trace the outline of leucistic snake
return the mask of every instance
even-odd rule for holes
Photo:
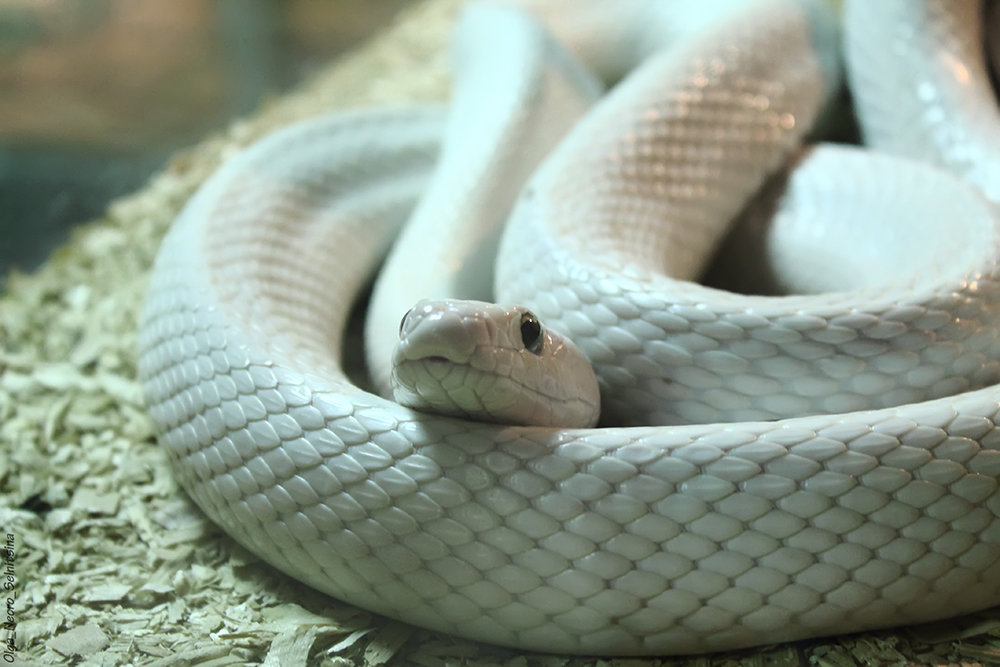
[[[1000,604],[1000,344],[997,213],[998,175],[1000,121],[982,50],[981,27],[998,21],[975,1],[897,0],[847,3],[843,41],[848,73],[867,143],[914,159],[857,148],[798,148],[837,85],[838,38],[821,8],[792,0],[709,2],[536,0],[469,7],[459,27],[456,90],[450,113],[435,109],[380,110],[313,119],[270,136],[227,163],[200,190],[173,225],[157,259],[141,324],[140,374],[152,415],[180,482],[203,510],[235,539],[278,569],[336,598],[422,627],[522,649],[595,654],[656,654],[704,652],[932,620]],[[368,326],[372,377],[384,389],[401,318],[421,297],[489,297],[519,305],[468,316],[480,333],[503,329],[514,347],[527,308],[541,328],[571,338],[594,366],[601,391],[601,428],[505,425],[414,410],[356,387],[341,370],[343,332],[349,309],[418,198],[422,196],[375,286]],[[753,296],[695,284],[720,242],[719,260],[742,291],[772,291],[778,296]],[[518,355],[540,351],[506,349],[493,365],[512,377],[526,368]],[[616,85],[596,102],[601,87],[577,59]],[[411,316],[435,317],[441,304],[425,302]],[[495,281],[482,262],[498,247]],[[720,241],[743,208],[747,216],[729,238]],[[501,242],[494,240],[513,205]],[[484,324],[495,313],[507,324]]]

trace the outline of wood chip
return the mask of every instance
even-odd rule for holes
[[[88,588],[83,594],[82,599],[87,602],[116,602],[124,600],[132,588],[130,585],[121,583],[107,583]]]
[[[87,656],[105,648],[111,643],[98,626],[92,623],[88,623],[62,633],[48,640],[46,646],[66,657],[79,656]]]
[[[413,634],[415,630],[411,627],[399,624],[390,624],[380,629],[368,644],[363,654],[366,667],[380,667],[387,664]]]
[[[320,627],[314,626],[302,626],[289,629],[277,635],[272,642],[264,662],[264,667],[281,667],[287,665],[291,667],[305,667],[309,662],[310,653],[317,638],[321,632]]]
[[[69,508],[97,515],[116,515],[121,498],[117,492],[102,493],[92,488],[80,487],[74,494]]]

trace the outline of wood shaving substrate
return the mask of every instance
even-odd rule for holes
[[[447,36],[459,0],[433,0],[410,9],[387,33],[329,68],[306,86],[179,155],[139,193],[112,203],[104,217],[84,227],[34,275],[11,275],[0,301],[0,580],[11,584],[1,597],[10,599],[0,630],[0,658],[26,664],[123,665],[378,665],[542,667],[692,665],[815,665],[1000,664],[1000,644],[990,631],[998,625],[996,613],[930,628],[854,636],[688,659],[604,659],[521,653],[439,635],[378,617],[315,592],[263,565],[210,524],[175,485],[146,415],[135,376],[136,321],[149,270],[160,239],[183,203],[219,164],[263,134],[291,121],[335,108],[442,100],[447,93]]]

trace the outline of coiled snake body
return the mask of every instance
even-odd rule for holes
[[[341,371],[342,330],[352,302],[425,187],[444,135],[444,161],[456,150],[447,137],[492,126],[463,116],[446,129],[439,109],[383,110],[312,120],[265,139],[225,165],[196,195],[168,233],[156,264],[141,325],[140,373],[150,408],[181,484],[207,514],[237,540],[277,568],[337,598],[418,625],[498,644],[548,651],[611,654],[694,653],[917,622],[978,610],[1000,602],[1000,388],[997,213],[972,187],[927,165],[826,147],[799,157],[768,233],[772,262],[811,252],[811,259],[774,272],[772,286],[817,294],[775,297],[737,295],[683,281],[697,277],[732,218],[797,147],[833,84],[832,44],[815,11],[791,0],[736,2],[706,19],[663,10],[669,3],[634,1],[602,20],[600,3],[533,3],[571,47],[616,75],[623,49],[644,62],[573,129],[527,184],[500,245],[495,289],[504,299],[523,302],[580,345],[597,369],[608,421],[670,425],[572,429],[502,426],[418,413],[356,387]],[[597,88],[546,41],[549,61],[522,92],[531,104],[554,100],[582,113]],[[981,17],[976,4],[867,2],[904,14],[912,35],[921,22],[960,42]],[[496,7],[481,10],[510,29],[523,45],[540,29]],[[663,51],[638,26],[666,27],[696,34]],[[543,159],[533,149],[500,158],[503,173]],[[937,161],[977,183],[968,152]],[[460,177],[499,178],[496,171],[440,166]],[[917,96],[942,95],[947,86],[924,80]],[[863,111],[888,107],[855,91]],[[872,31],[860,2],[847,13]],[[558,126],[562,112],[539,111]],[[502,185],[511,199],[521,185]]]

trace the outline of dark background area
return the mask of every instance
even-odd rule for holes
[[[357,45],[390,21],[408,0],[0,0],[0,283],[10,270],[33,271],[67,235],[70,227],[100,215],[110,199],[139,188],[176,151],[304,79],[335,56]]]

